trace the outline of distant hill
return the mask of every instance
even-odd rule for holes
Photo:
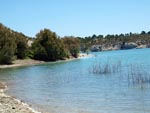
[[[138,34],[139,33],[133,33],[114,35],[109,35],[105,36],[101,35],[96,36],[96,35],[91,36],[82,38],[78,38],[80,39],[81,51],[84,51],[85,53],[86,50],[97,51],[116,50],[128,49],[139,48],[149,48],[150,46],[150,32],[148,32],[142,31],[142,32]]]

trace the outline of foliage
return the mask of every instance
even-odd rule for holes
[[[62,38],[63,44],[64,42],[65,47],[69,52],[72,56],[77,58],[78,56],[78,54],[80,50],[80,44],[79,39],[71,36],[72,37],[66,37]]]
[[[12,62],[15,52],[16,47],[14,39],[12,39],[12,34],[8,32],[8,28],[7,30],[1,23],[0,26],[0,64],[10,64]]]
[[[37,37],[33,44],[32,48],[33,50],[34,55],[34,59],[48,61],[54,61],[60,59],[64,59],[62,58],[66,57],[66,52],[63,46],[63,44],[56,34],[56,33],[53,32],[48,29],[43,29],[45,30],[41,30],[36,36]]]
[[[114,47],[116,45],[121,45],[121,46],[128,43],[132,42],[138,45],[138,46],[145,45],[146,47],[150,47],[150,31],[148,32],[143,31],[140,33],[130,33],[132,32],[125,34],[119,34],[111,35],[109,34],[105,36],[101,35],[95,35],[87,37],[78,37],[78,38],[80,41],[81,51],[85,52],[86,50],[91,48],[94,45],[98,45],[106,47]],[[120,48],[123,49],[125,48]]]
[[[27,44],[27,40],[26,42],[27,37],[21,33],[16,32],[6,27],[2,24],[0,24],[0,64],[11,64],[14,59],[17,58],[18,58],[22,59],[26,57],[26,53],[28,49]]]
[[[2,24],[0,24],[0,64],[10,64],[15,58],[20,59],[24,59],[27,57],[32,58],[37,60],[52,61],[68,58],[72,56],[77,58],[80,50],[84,52],[88,52],[91,48],[92,46],[97,48],[98,47],[99,50],[108,50],[106,49],[112,47],[117,47],[121,49],[127,48],[131,48],[139,46],[144,47],[150,47],[150,31],[148,32],[143,31],[140,33],[132,33],[111,35],[109,34],[105,36],[101,35],[93,35],[88,37],[84,37],[84,38],[80,37],[66,36],[62,38],[58,37],[56,33],[51,31],[48,29],[41,30],[38,34],[37,32],[36,39],[28,37],[21,33],[19,33],[10,29],[6,27]],[[127,44],[131,42],[132,42],[129,47]],[[34,42],[29,44],[28,41],[32,42]],[[98,45],[98,46],[94,46],[96,45]]]
[[[27,57],[27,53],[28,49],[27,40],[23,34],[16,34],[15,38],[16,36],[16,44],[17,46],[16,55],[18,59],[23,59]]]
[[[8,28],[1,24],[0,25],[0,64],[11,64],[13,60],[18,59],[24,59],[28,57],[31,58],[38,60],[51,61],[53,61],[61,59],[69,58],[70,56],[71,55],[75,57],[77,57],[77,55],[79,51],[79,40],[71,37],[73,39],[69,39],[68,40],[69,36],[66,41],[66,39],[63,40],[58,37],[55,32],[53,32],[48,29],[41,30],[39,33],[38,32],[35,39],[28,37],[21,33],[19,33]],[[72,45],[68,45],[69,42]]]
[[[101,75],[105,75],[109,74],[109,75],[117,73],[120,73],[122,69],[122,65],[121,61],[119,61],[113,64],[114,63],[109,62],[109,60],[105,62],[97,62],[99,61],[94,62],[92,66],[90,67],[90,71],[89,72],[94,74]]]

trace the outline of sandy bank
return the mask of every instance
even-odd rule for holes
[[[9,65],[0,65],[0,69],[7,68],[15,67],[24,66],[32,65],[43,64],[47,62],[35,60],[29,59],[25,59],[23,60],[17,60],[13,61],[13,64]]]
[[[33,109],[28,105],[27,104],[22,102],[19,100],[9,96],[4,93],[4,91],[6,88],[6,86],[4,84],[0,83],[0,113],[40,113],[42,112],[38,112]]]
[[[49,62],[40,61],[38,60],[29,59],[26,59],[22,60],[17,60],[13,61],[13,64],[9,65],[0,65],[0,69],[8,68],[17,67],[24,66],[35,65],[49,63]],[[70,61],[71,60],[83,58],[91,56],[92,55],[88,55],[86,54],[82,53],[78,55],[78,58],[71,57],[71,58],[64,60],[61,61]],[[60,61],[55,61],[58,62]]]

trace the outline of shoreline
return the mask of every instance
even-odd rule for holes
[[[42,113],[42,111],[38,112],[40,111],[37,111],[34,109],[28,104],[14,97],[10,96],[4,92],[8,89],[6,83],[2,83],[4,82],[0,81],[0,113]],[[52,63],[50,62],[39,61],[28,59],[24,60],[16,60],[14,64],[12,65],[0,65],[1,70],[2,69],[16,67],[26,66],[35,65],[50,63]],[[92,56],[91,54],[87,55],[88,54],[79,54],[81,55],[77,58],[72,58],[64,60],[56,61],[57,62],[51,62],[53,63],[64,61],[69,61],[77,59],[84,58]]]
[[[78,57],[79,58],[72,58],[74,57],[63,60],[59,60],[54,62],[48,62],[36,60],[31,59],[27,59],[19,60],[20,59],[13,61],[13,64],[7,65],[0,65],[0,69],[10,68],[17,67],[28,66],[37,65],[51,63],[63,62],[67,61],[71,61],[77,59],[88,57],[93,55],[90,54],[88,55],[84,53],[80,53]]]
[[[7,90],[7,86],[4,84],[0,82],[0,112],[3,113],[41,113],[43,112],[39,112],[30,107],[29,105],[17,99],[6,94],[5,93],[6,88]]]
[[[7,65],[0,65],[0,69],[11,68],[15,67],[28,66],[33,65],[44,64],[47,62],[35,60],[31,59],[27,59],[19,60],[20,59],[13,61],[13,64]]]

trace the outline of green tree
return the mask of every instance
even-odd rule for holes
[[[8,31],[1,23],[0,28],[0,64],[11,64],[14,57],[15,52],[16,48],[15,40],[12,38],[14,38],[13,35],[9,32]]]
[[[62,43],[60,39],[58,37],[55,32],[53,32],[48,29],[43,29],[45,30],[41,30],[36,36],[37,37],[34,43],[33,44],[32,49],[33,47],[34,59],[48,61],[54,61],[60,59],[64,59],[62,58],[66,57],[66,53]]]
[[[146,34],[146,32],[144,31],[142,31],[141,34],[142,35]]]
[[[64,42],[65,47],[70,53],[73,57],[77,58],[80,50],[80,43],[79,39],[71,36],[69,38],[68,36],[63,38],[62,37],[63,44]]]
[[[18,59],[23,59],[27,57],[28,50],[27,39],[23,34],[17,34],[15,35],[17,48],[16,49],[16,55]]]

